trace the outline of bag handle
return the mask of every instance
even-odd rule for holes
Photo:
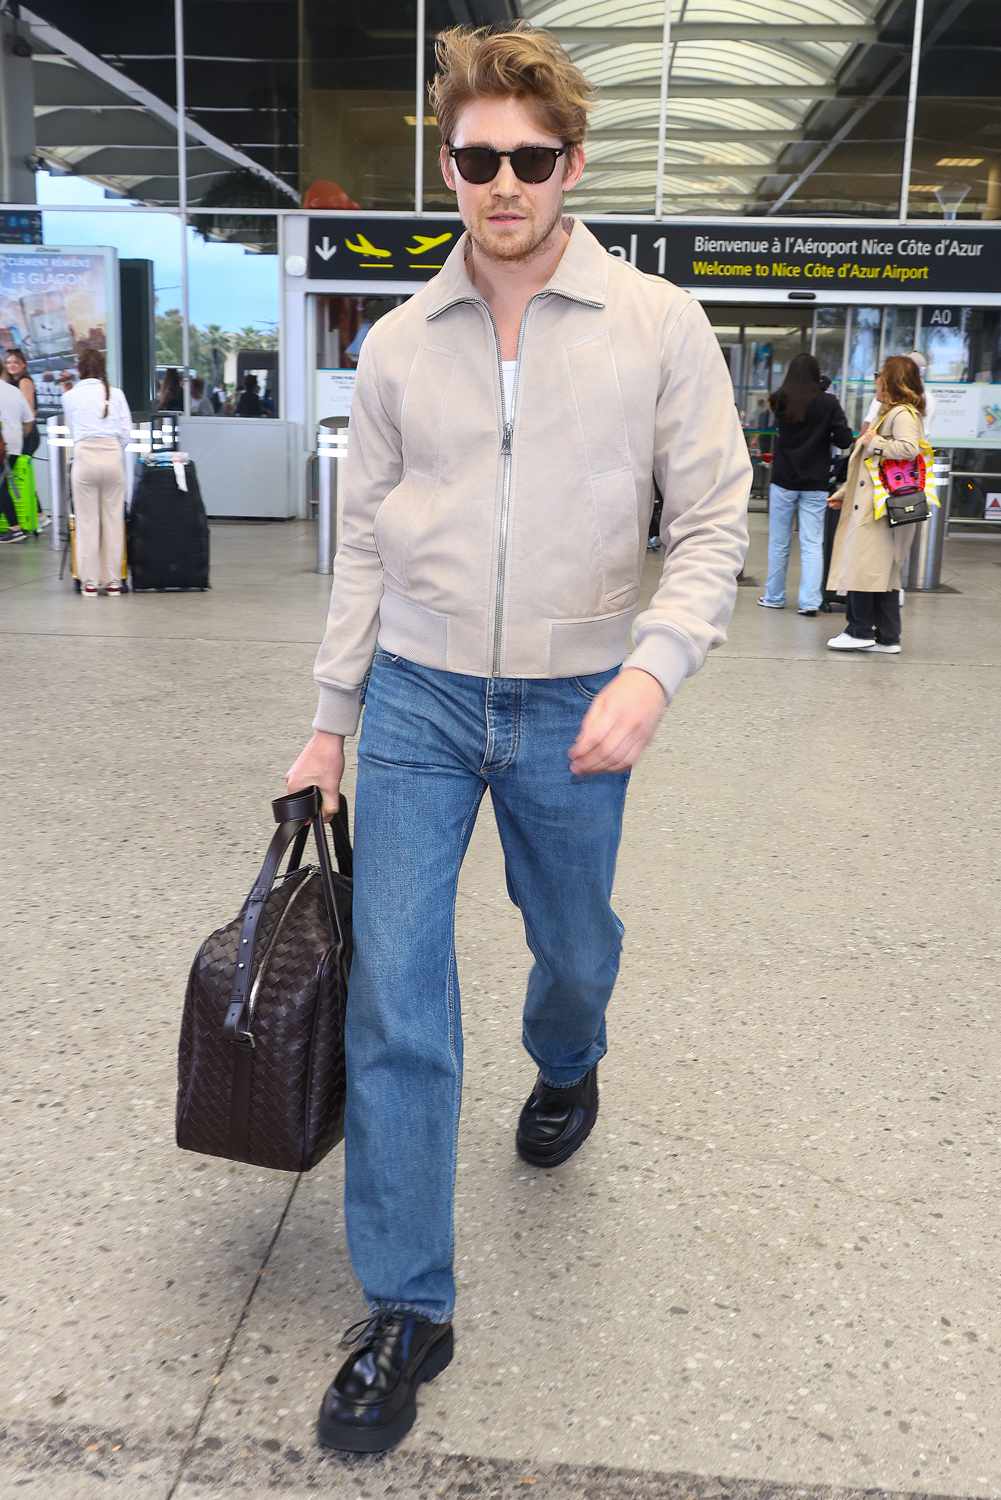
[[[303,820],[313,824],[322,814],[322,793],[314,786],[274,800],[271,804],[275,821],[280,824],[290,820]],[[347,810],[345,799],[341,796],[338,810],[329,821],[339,872],[347,878],[351,878],[353,871],[353,853],[350,839]]]
[[[312,828],[316,843],[322,885],[332,930],[342,947],[345,940],[334,895],[333,870],[322,811],[322,797],[318,788],[313,788],[274,800],[272,806],[277,825],[262,866],[247,899],[238,942],[237,961],[230,1004],[223,1022],[223,1034],[230,1041],[253,1049],[254,1040],[245,1023],[258,930],[265,903],[273,885],[283,858],[290,845],[294,846],[288,871],[299,869],[308,834]],[[338,811],[333,818],[333,834],[339,874],[350,879],[353,865],[346,801],[341,795]]]

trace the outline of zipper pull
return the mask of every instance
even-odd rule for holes
[[[506,423],[504,428],[501,452],[508,455],[511,454],[512,424]]]

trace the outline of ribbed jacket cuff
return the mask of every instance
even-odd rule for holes
[[[688,650],[680,637],[663,630],[652,629],[641,641],[623,664],[623,668],[637,668],[645,671],[657,679],[670,703],[687,677],[698,669],[693,659],[694,650]]]
[[[348,736],[356,733],[361,712],[361,688],[347,689],[320,684],[319,689],[319,698],[317,712],[312,726],[315,730]]]

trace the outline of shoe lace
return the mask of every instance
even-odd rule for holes
[[[348,1328],[340,1342],[340,1348],[347,1350],[373,1341],[389,1322],[400,1316],[388,1310],[382,1309]]]

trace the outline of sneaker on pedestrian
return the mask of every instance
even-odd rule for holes
[[[827,643],[829,649],[840,651],[870,651],[875,649],[876,641],[869,639],[861,639],[850,635],[845,631],[831,639]]]
[[[797,612],[800,616],[807,617],[816,617],[818,610],[814,608],[799,608]]]
[[[98,590],[96,585],[90,582],[82,584],[81,591],[81,596],[85,598],[96,598],[98,595]]]
[[[113,581],[106,586],[105,592],[108,597],[120,597],[123,591],[121,583],[117,581]]]
[[[873,647],[874,651],[883,654],[900,654],[902,650],[901,643],[895,643],[887,644],[875,642]]]
[[[27,541],[27,534],[21,527],[17,527],[0,534],[0,543],[5,544],[12,544]]]
[[[756,601],[759,606],[771,609],[785,609],[784,603],[777,603],[770,601],[765,596],[759,596]]]
[[[37,529],[38,533],[47,529],[51,526],[51,517],[40,509],[38,513]]]

